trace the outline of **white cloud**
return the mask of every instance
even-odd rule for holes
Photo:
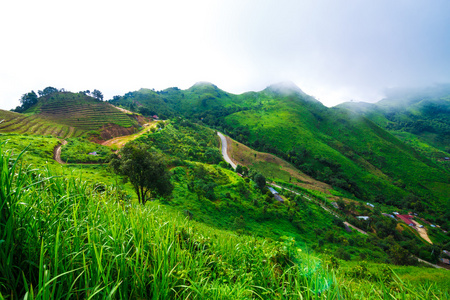
[[[385,87],[450,81],[449,36],[450,22],[446,15],[450,8],[449,1],[402,1],[394,3],[390,1],[289,1],[86,1],[6,1],[0,5],[0,108],[9,109],[17,106],[19,97],[24,93],[50,86],[76,91],[88,89],[101,89],[107,98],[143,87],[161,89],[173,86],[187,88],[197,81],[210,81],[229,92],[238,93],[250,90],[263,90],[268,84],[291,79],[303,90],[312,94],[328,105],[351,99],[360,100],[377,100]]]

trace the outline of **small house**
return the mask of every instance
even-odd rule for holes
[[[366,202],[368,203],[365,204],[371,207],[374,208],[374,205],[370,203]]]
[[[338,206],[337,202],[333,202],[331,203],[334,208],[339,209],[339,204]]]
[[[395,219],[396,219],[394,215],[385,213],[382,213],[383,216],[389,217]]]
[[[270,187],[268,187],[269,190],[273,195],[278,194],[279,194],[274,188]]]
[[[98,155],[97,152],[93,151],[95,152],[91,152],[87,154],[89,155],[97,156]]]
[[[415,226],[415,223],[410,220],[414,217],[410,215],[401,215],[399,214],[395,216],[397,216],[397,217],[408,225],[412,227]]]
[[[365,220],[366,221],[370,219],[369,216],[358,216],[355,218]]]
[[[273,195],[276,200],[282,203],[284,203],[284,199],[282,198],[281,197],[277,191],[271,187],[268,188],[269,190]]]

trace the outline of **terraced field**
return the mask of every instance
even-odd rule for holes
[[[50,95],[41,101],[34,110],[39,116],[59,123],[68,125],[85,130],[97,130],[108,124],[114,124],[125,128],[129,128],[138,125],[137,121],[131,116],[106,103],[98,101],[91,97],[80,94],[65,92],[67,93],[58,93]]]
[[[51,136],[65,139],[65,138],[81,136],[85,131],[81,129],[76,129],[70,126],[56,123],[36,115],[29,116],[22,114],[1,110],[0,111],[0,133],[14,133],[36,135]]]
[[[59,93],[55,93],[40,98],[37,104],[30,108],[23,114],[7,111],[0,111],[0,132],[37,135],[51,136],[64,139],[72,137],[78,137],[90,132],[89,134],[94,137],[100,137],[100,140],[129,134],[134,132],[139,125],[138,116],[121,111],[108,103],[99,101],[93,98],[80,93],[63,92]]]

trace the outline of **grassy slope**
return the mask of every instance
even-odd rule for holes
[[[102,184],[111,185],[116,184],[117,178],[111,174],[106,165],[98,164],[74,164],[70,163],[65,165],[60,165],[53,159],[55,147],[60,144],[60,140],[56,138],[47,136],[24,135],[5,133],[0,133],[0,143],[5,143],[2,148],[9,151],[16,155],[26,149],[28,150],[22,157],[23,162],[27,165],[32,165],[38,168],[47,169],[53,173],[62,176],[70,178],[79,178],[92,184]],[[86,153],[77,148],[77,145],[72,145],[69,142],[69,153],[63,160],[67,159],[80,162]],[[81,140],[81,147],[99,147],[99,145],[89,142],[85,140]],[[124,191],[129,194],[133,193],[132,188],[125,184]],[[72,146],[75,147],[71,153]],[[85,149],[90,152],[91,149]],[[104,149],[105,152],[110,149]],[[77,138],[75,141],[80,142]]]
[[[257,171],[267,178],[281,180],[287,182],[291,181],[295,184],[304,188],[321,191],[321,192],[328,193],[332,188],[330,185],[316,180],[300,171],[289,163],[269,153],[259,152],[252,149],[243,144],[231,139],[227,137],[230,149],[230,155],[237,163]]]
[[[366,116],[380,126],[389,130],[395,133],[407,132],[413,135],[415,139],[447,153],[441,153],[440,158],[448,154],[450,150],[448,146],[450,143],[450,87],[444,85],[428,89],[418,89],[415,91],[401,91],[391,95],[375,104],[359,103],[346,103],[339,105]],[[401,139],[405,141],[410,141],[412,137],[400,135]],[[421,145],[416,145],[416,149],[422,149]]]
[[[312,115],[310,110],[299,102],[291,99],[269,103],[262,109],[255,109],[244,111],[228,116],[226,120],[230,126],[242,126],[250,128],[249,142],[251,143],[259,139],[264,141],[268,144],[285,151],[297,146],[313,153],[315,163],[321,158],[337,163],[341,172],[346,175],[348,180],[353,182],[363,191],[359,196],[373,201],[384,196],[390,203],[396,199],[406,197],[406,193],[392,184],[396,180],[401,179],[409,184],[410,189],[418,192],[417,183],[441,182],[448,185],[449,180],[448,175],[438,169],[418,155],[410,148],[366,120],[351,115],[341,110],[322,109],[321,114],[316,117]],[[426,195],[427,190],[420,190],[420,195]]]
[[[83,298],[166,299],[275,299],[312,298],[320,294],[328,299],[383,299],[389,294],[396,299],[413,295],[418,299],[447,298],[449,294],[447,282],[438,279],[447,276],[446,271],[429,271],[419,268],[414,269],[415,275],[419,272],[435,283],[432,287],[416,276],[410,281],[402,281],[384,266],[370,265],[370,271],[356,272],[358,265],[349,273],[345,264],[337,270],[338,262],[324,257],[323,265],[314,257],[304,254],[295,247],[291,238],[276,242],[252,236],[239,236],[232,232],[217,229],[192,221],[151,202],[146,206],[124,205],[117,196],[117,190],[109,188],[99,191],[80,181],[64,178],[53,177],[51,172],[28,171],[14,172],[7,168],[9,159],[1,153],[0,158],[0,178],[9,184],[0,186],[1,194],[8,189],[14,191],[8,199],[10,205],[2,206],[2,210],[9,209],[11,214],[1,213],[0,223],[4,240],[0,249],[2,276],[0,280],[0,296],[19,298],[25,296],[29,299]],[[409,269],[397,268],[400,278],[404,278]],[[33,184],[38,180],[43,180],[40,184]],[[5,260],[9,256],[14,259]]]

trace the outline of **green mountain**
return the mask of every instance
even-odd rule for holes
[[[431,88],[427,88],[406,90],[398,90],[390,91],[386,98],[374,104],[364,103],[365,102],[356,103],[350,102],[339,105],[361,115],[365,116],[403,141],[407,143],[426,156],[436,161],[441,161],[446,157],[450,156],[450,85],[439,85]],[[449,168],[449,164],[444,165]]]
[[[291,83],[273,85],[260,92],[250,92],[239,95],[230,94],[209,83],[198,83],[186,90],[172,88],[161,91],[140,90],[132,93],[133,97],[128,97],[127,101],[117,98],[112,103],[131,109],[145,109],[153,104],[152,113],[159,113],[156,109],[156,104],[160,105],[163,113],[178,114],[229,134],[233,138],[258,150],[272,153],[290,162],[302,171],[319,180],[324,181],[364,201],[383,203],[431,214],[438,218],[444,218],[450,187],[450,176],[449,172],[388,132],[367,117],[352,112],[342,107],[328,108],[312,97],[307,95]]]

